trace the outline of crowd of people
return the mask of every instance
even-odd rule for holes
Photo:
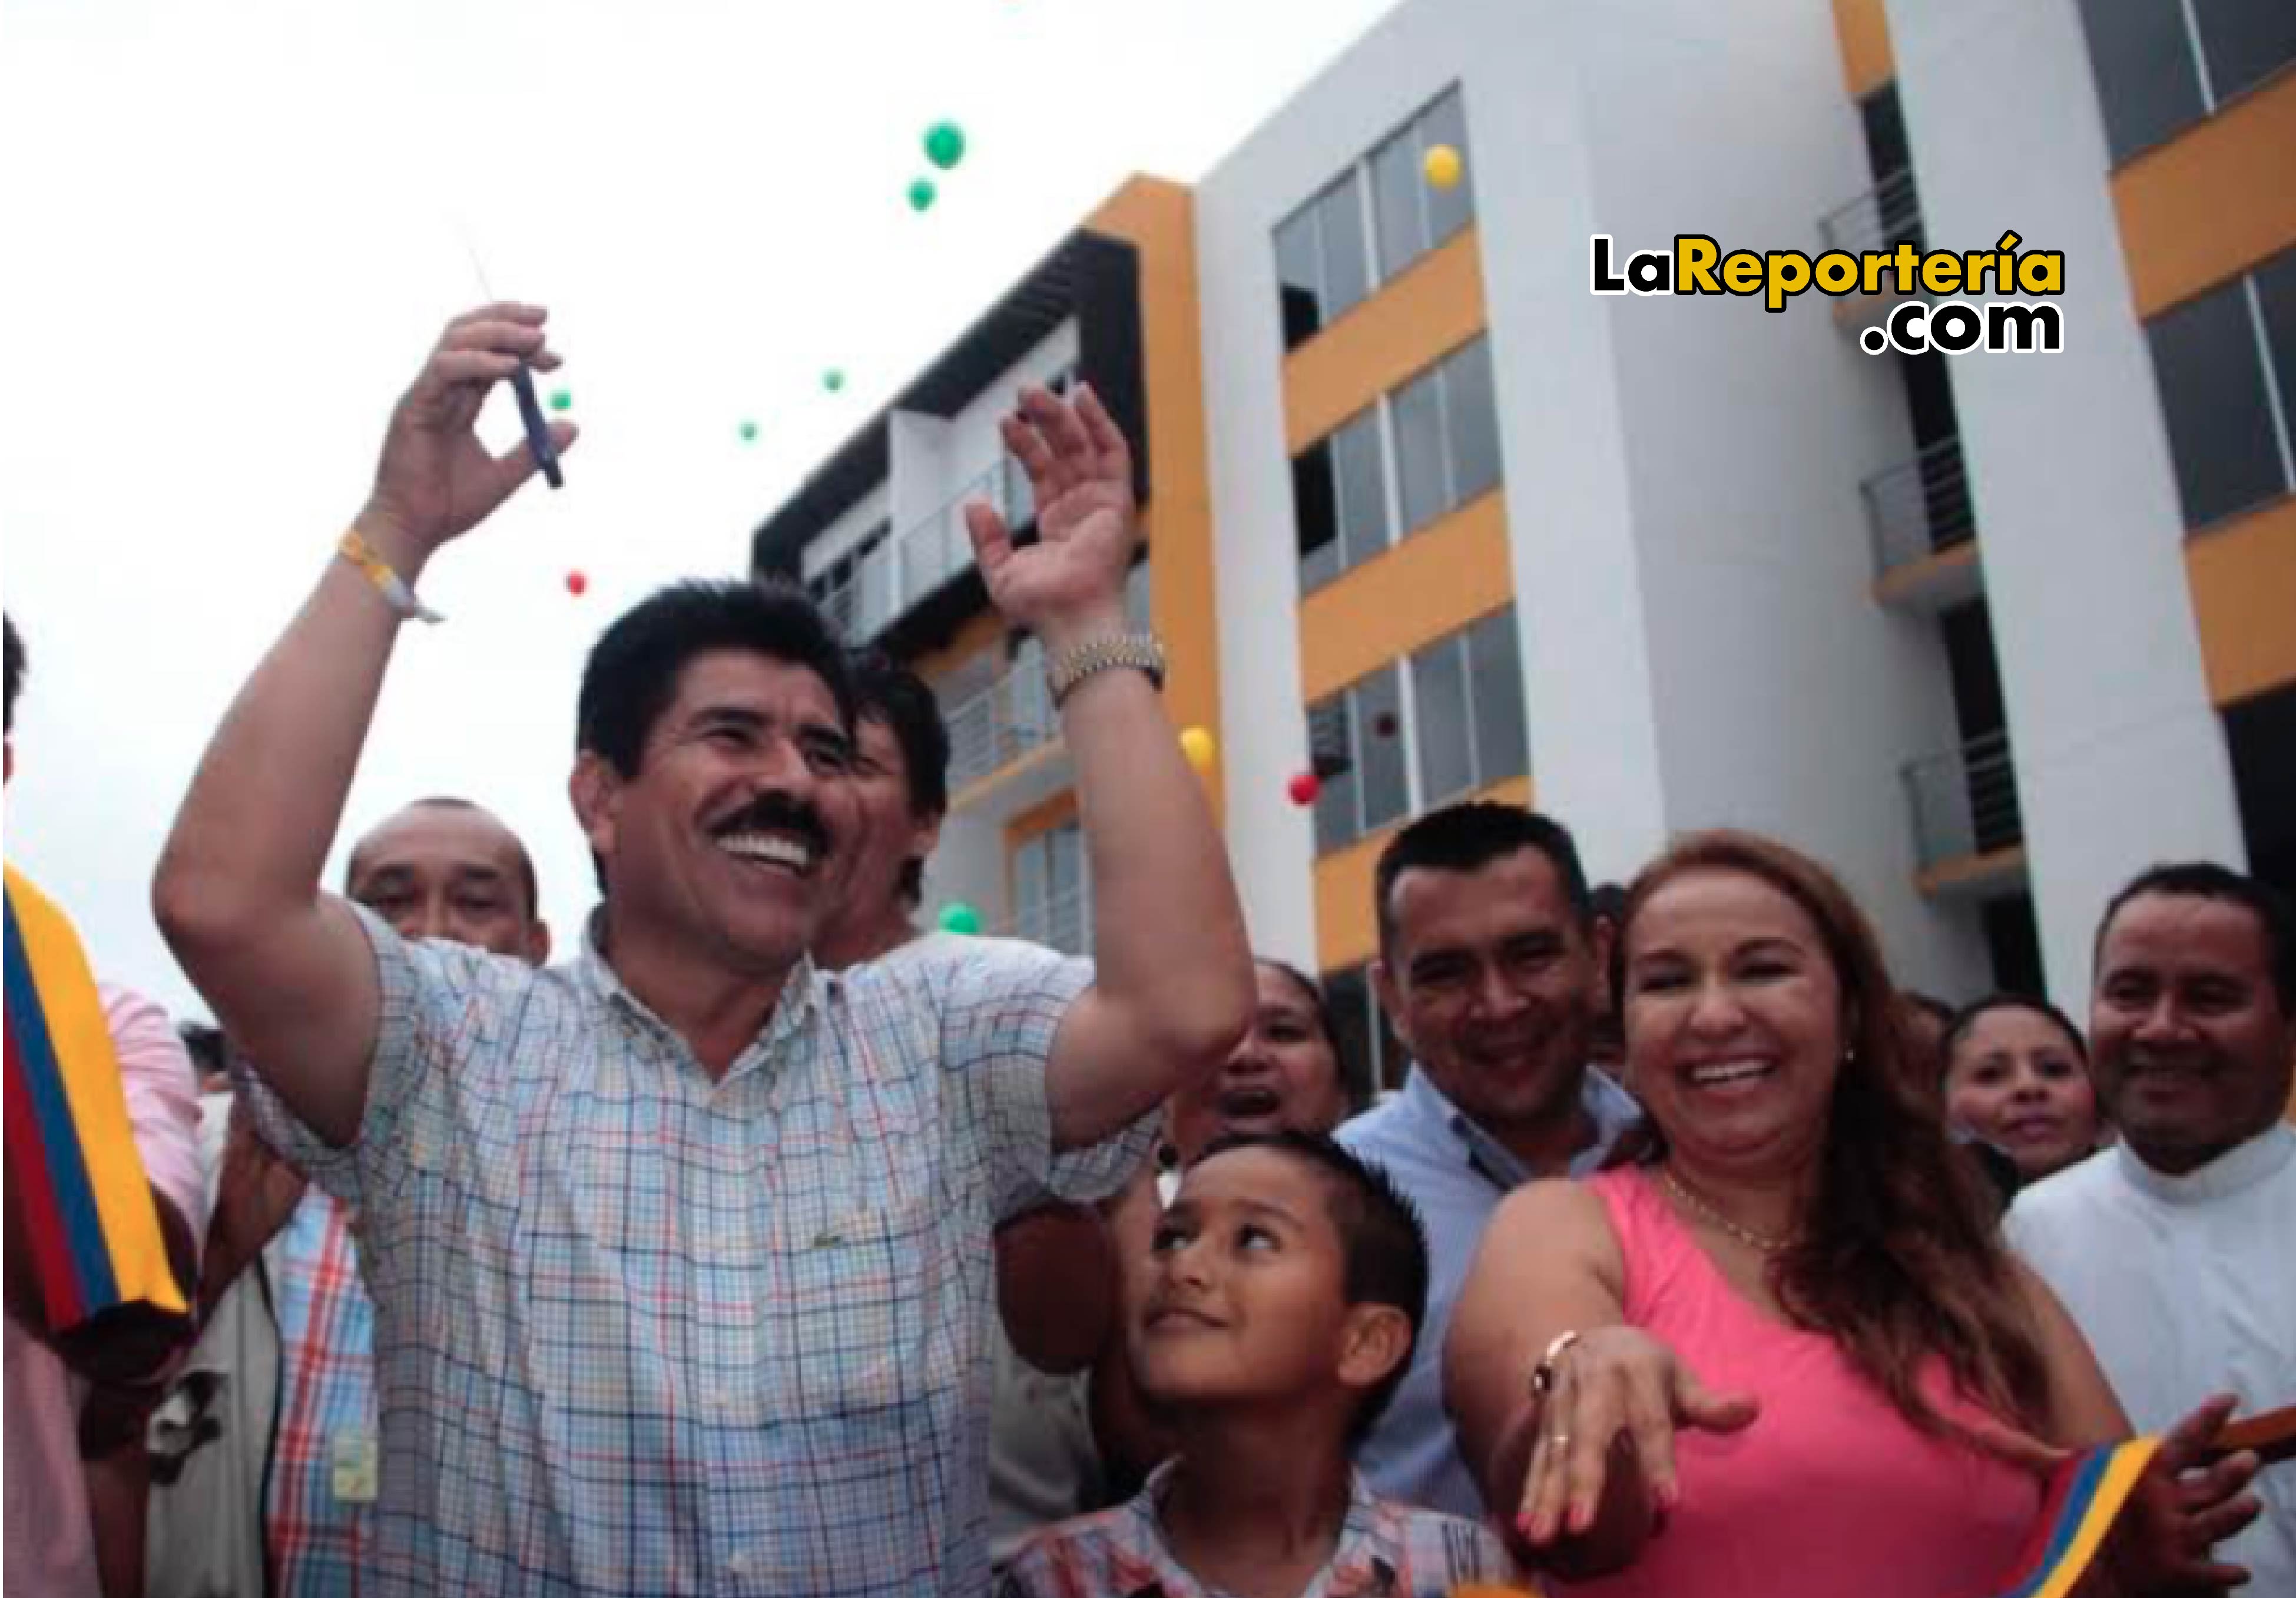
[[[2067,1463],[2140,1431],[2161,1440],[2078,1590],[2103,1598],[2296,1589],[2296,1484],[2226,1428],[2296,1403],[2295,911],[2266,884],[2204,861],[2149,869],[2101,909],[2087,1026],[2037,996],[1998,994],[1931,1017],[1893,982],[1875,931],[1828,868],[1782,841],[1726,830],[1684,836],[1625,885],[1590,885],[1564,820],[1485,801],[1419,815],[1389,838],[1375,869],[1376,994],[1411,1063],[1398,1091],[1354,1103],[1317,983],[1251,947],[1212,815],[1159,702],[1160,650],[1126,623],[1123,582],[1139,546],[1128,446],[1092,393],[1024,390],[1003,437],[1032,484],[1033,540],[975,505],[967,523],[992,604],[1043,644],[1095,883],[1092,960],[917,924],[947,795],[948,739],[929,686],[837,631],[800,592],[732,580],[668,587],[608,626],[580,680],[571,803],[594,859],[600,899],[556,965],[532,864],[512,829],[467,798],[418,798],[354,844],[338,894],[321,883],[392,653],[428,564],[525,482],[531,456],[487,452],[472,425],[495,385],[554,363],[539,309],[496,304],[452,322],[395,411],[365,508],[215,733],[155,869],[158,924],[218,1024],[178,1039],[148,1003],[102,993],[141,1201],[154,1213],[185,1314],[104,1313],[67,1328],[19,1265],[24,1174],[12,1120],[8,1176],[6,1594],[998,1594],[1000,1598],[1448,1594],[1477,1587],[1694,1597],[1995,1593],[2037,1536]],[[10,724],[27,660],[8,625]]]

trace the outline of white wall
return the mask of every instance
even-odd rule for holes
[[[1304,762],[1293,508],[1284,444],[1273,231],[1278,222],[1450,81],[1464,82],[1536,785],[1541,805],[1571,824],[1596,875],[1627,876],[1677,828],[1734,820],[1782,833],[1841,867],[1913,979],[1961,988],[1982,982],[1973,918],[1921,901],[1898,765],[1953,741],[1948,688],[1933,627],[1875,607],[1859,477],[1912,451],[1895,375],[1857,351],[1819,302],[1776,318],[1738,301],[1595,298],[1587,289],[1587,235],[1657,247],[1693,228],[1753,247],[1808,246],[1819,214],[1870,185],[1826,0],[1661,0],[1576,8],[1480,0],[1416,0],[1398,9],[1202,181],[1196,203],[1217,552],[1230,835],[1256,941],[1302,955],[1313,953],[1312,825],[1283,787]]]
[[[1948,357],[1982,548],[2048,985],[2060,1002],[2085,1013],[2094,926],[2106,899],[2141,868],[2161,860],[2200,855],[2242,866],[2246,857],[2220,722],[2209,699],[2184,561],[2182,517],[2144,333],[2133,316],[2091,67],[2073,0],[1891,0],[1889,21],[1931,243],[1986,249],[2010,226],[2031,246],[2065,251],[2064,351],[2054,355]]]
[[[1076,322],[1070,317],[1037,344],[950,420],[944,458],[949,476],[937,503],[943,503],[958,493],[971,478],[999,461],[1005,453],[997,428],[998,419],[1013,411],[1019,389],[1025,383],[1045,382],[1078,356],[1079,342]]]
[[[951,418],[942,418],[914,412],[894,411],[888,416],[890,481],[876,486],[807,544],[801,569],[808,578],[832,563],[878,523],[890,519],[896,536],[944,509],[966,490],[974,478],[1001,459],[1004,452],[996,421],[1013,408],[1015,395],[1022,383],[1044,382],[1077,358],[1079,346],[1077,325],[1072,318],[1054,329]]]
[[[872,530],[889,518],[890,505],[890,486],[882,482],[845,510],[830,525],[809,540],[802,553],[801,573],[808,581],[827,568]]]
[[[1230,857],[1253,947],[1313,969],[1316,967],[1311,813],[1291,803],[1284,785],[1308,761],[1299,650],[1296,535],[1283,422],[1283,346],[1273,244],[1274,225],[1369,143],[1375,128],[1357,134],[1356,112],[1317,81],[1201,179],[1194,194],[1209,490],[1213,523],[1221,698],[1220,749]],[[1362,58],[1362,44],[1335,70]]]
[[[1887,613],[1870,597],[1874,570],[1859,480],[1913,452],[1894,359],[1864,355],[1816,293],[1769,314],[1759,301],[1708,297],[1588,297],[1610,323],[1669,830],[1734,824],[1777,836],[1833,865],[1873,918],[1903,979],[1961,993],[1988,985],[1982,938],[1969,910],[1928,902],[1913,885],[1919,862],[1898,772],[1906,762],[1956,742],[1949,680],[1935,624]],[[1582,40],[1596,226],[1623,246],[1665,248],[1677,231],[1707,232],[1727,249],[1816,248],[1817,218],[1873,183],[1854,104],[1847,98],[1833,12],[1825,0],[1741,0],[1593,13]]]

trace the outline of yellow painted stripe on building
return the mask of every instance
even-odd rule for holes
[[[1150,555],[1151,622],[1166,644],[1168,667],[1163,702],[1176,731],[1198,725],[1218,735],[1221,725],[1215,576],[1192,194],[1183,185],[1136,176],[1086,219],[1087,227],[1129,241],[1139,251],[1144,372],[1150,443],[1149,508],[1144,531]],[[1216,820],[1223,809],[1223,785],[1216,779],[1204,785]]]
[[[2212,702],[2222,706],[2296,680],[2296,496],[2285,496],[2271,504],[2189,541],[2185,556]]]
[[[1921,871],[1915,879],[1917,891],[1929,898],[1956,888],[2006,877],[2027,869],[2026,848],[2021,843],[1985,853],[1958,856]]]
[[[1927,555],[1891,569],[1871,586],[1876,602],[1887,605],[1915,594],[1944,578],[1977,564],[1979,546],[1972,540]]]
[[[1400,821],[1317,861],[1315,866],[1317,970],[1326,973],[1363,964],[1377,953],[1377,924],[1372,890],[1378,856],[1395,830],[1404,824]],[[1531,805],[1533,788],[1529,778],[1508,778],[1469,796],[1501,803]]]
[[[1004,823],[1004,830],[1008,853],[1015,847],[1077,818],[1078,808],[1077,796],[1073,789],[1065,788],[1016,813]]]
[[[1833,10],[1842,57],[1845,86],[1852,99],[1861,99],[1894,78],[1894,64],[1883,0],[1833,0]]]
[[[958,627],[947,642],[939,648],[920,655],[911,663],[911,669],[926,682],[937,685],[970,663],[978,655],[993,651],[997,654],[999,671],[1003,669],[1002,651],[1006,628],[1000,614],[991,605],[974,614]]]
[[[1303,694],[1309,704],[1378,668],[1507,604],[1513,592],[1503,494],[1493,490],[1423,529],[1310,596],[1300,605],[1300,630]]]
[[[1418,260],[1285,358],[1283,375],[1287,448],[1293,455],[1324,436],[1382,393],[1399,385],[1481,329],[1486,323],[1478,229],[1472,225]]]
[[[2144,319],[2211,288],[2296,243],[2296,73],[2284,73],[2176,138],[2138,155],[2113,176],[2112,188],[2136,311]]]

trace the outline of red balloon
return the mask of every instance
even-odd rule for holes
[[[570,594],[578,597],[586,592],[587,585],[586,576],[581,572],[578,570],[570,572],[565,578],[565,585]]]
[[[1312,770],[1298,772],[1288,780],[1287,788],[1289,795],[1295,804],[1303,807],[1312,804],[1320,792],[1320,780]]]

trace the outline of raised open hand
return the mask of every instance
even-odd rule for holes
[[[449,323],[422,368],[393,412],[370,498],[358,525],[407,578],[442,544],[483,520],[535,473],[536,465],[523,440],[497,457],[477,437],[475,423],[492,385],[509,378],[522,360],[539,371],[554,370],[561,360],[545,343],[543,308],[501,302],[466,313]],[[553,421],[550,431],[561,452],[573,445],[579,431],[569,421]]]
[[[1095,393],[1079,384],[1068,401],[1032,384],[1021,391],[1019,412],[1000,424],[1004,441],[1028,474],[1036,504],[1038,541],[1017,549],[1004,518],[989,505],[974,501],[965,507],[967,528],[990,598],[1008,621],[1035,632],[1050,652],[1124,628],[1123,587],[1138,540],[1130,449]]]

